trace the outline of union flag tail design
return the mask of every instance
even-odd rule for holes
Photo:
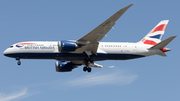
[[[161,39],[164,33],[166,28],[169,21],[170,20],[164,20],[160,22],[147,34],[139,43],[147,44],[148,45],[156,45],[157,43],[161,42]]]

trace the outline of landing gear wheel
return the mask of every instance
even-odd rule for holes
[[[91,68],[89,68],[91,67],[87,68],[87,70],[90,74],[91,71]]]
[[[85,73],[87,69],[87,67],[84,67],[83,70]]]
[[[90,73],[92,69],[90,67],[86,67],[86,65],[83,69],[84,72],[88,71]]]
[[[21,65],[21,62],[19,61],[16,63],[19,65]]]

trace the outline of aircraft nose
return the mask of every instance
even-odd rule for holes
[[[16,57],[14,54],[14,49],[10,48],[7,48],[3,53],[3,55],[9,57],[14,57],[12,58]]]
[[[11,53],[9,49],[6,49],[3,53],[4,56],[9,56]]]
[[[8,52],[7,54],[7,48],[3,53],[4,56],[7,56]]]

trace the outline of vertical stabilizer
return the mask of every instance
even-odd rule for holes
[[[155,45],[160,42],[161,42],[162,37],[164,34],[166,28],[169,21],[170,20],[163,20],[157,24],[141,41],[138,42],[141,43],[149,45]]]

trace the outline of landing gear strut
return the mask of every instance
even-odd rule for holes
[[[85,72],[88,71],[90,73],[91,72],[91,68],[86,66],[83,68],[84,73]]]
[[[87,66],[89,65],[88,61],[89,62],[88,60],[84,60],[85,67],[83,69],[84,72],[88,71],[90,74],[91,70],[91,67]]]
[[[89,62],[92,63],[94,62],[92,57],[93,53],[92,55],[91,51],[86,50],[85,53],[87,56],[85,60],[84,61],[85,67],[83,69],[84,72],[88,71],[90,73],[92,69],[91,68],[90,66],[89,68]]]
[[[16,57],[16,60],[18,60],[17,64],[20,65],[21,65],[21,62],[19,57]]]

